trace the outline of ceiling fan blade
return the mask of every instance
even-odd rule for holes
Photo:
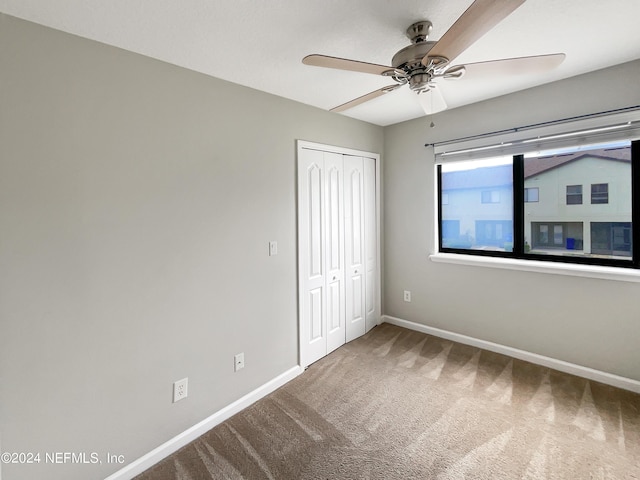
[[[322,67],[366,73],[380,75],[389,72],[388,75],[392,75],[394,71],[393,67],[369,63],[341,58],[322,55],[314,54],[304,57],[302,61],[303,64]]]
[[[525,2],[525,0],[475,0],[471,5],[458,19],[429,52],[422,62],[426,67],[429,57],[443,57],[452,61],[481,37],[493,28]]]
[[[335,112],[341,112],[378,97],[395,90],[403,85],[397,84],[393,84],[374,91],[350,101],[338,106],[331,109],[330,111]]]
[[[447,105],[443,96],[439,88],[432,86],[428,91],[419,93],[418,96],[418,101],[424,111],[426,115],[437,113],[441,111],[446,110]]]
[[[541,73],[553,69],[562,63],[567,55],[563,53],[554,54],[513,58],[465,64],[466,75],[471,75],[474,77],[486,76],[511,75]]]

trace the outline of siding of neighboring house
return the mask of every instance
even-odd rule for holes
[[[624,226],[631,222],[631,174],[630,153],[628,148],[620,152],[606,156],[600,151],[566,157],[536,158],[525,160],[525,188],[538,188],[538,202],[525,202],[525,239],[533,249],[556,248],[582,250],[584,254],[612,254],[625,256],[630,254],[630,231]],[[606,203],[592,203],[591,193],[593,184],[607,184]],[[582,203],[568,204],[567,195],[567,186],[582,186]],[[545,171],[538,167],[545,162],[550,165]],[[617,249],[613,244],[613,237],[618,237]],[[526,174],[527,170],[538,173]]]

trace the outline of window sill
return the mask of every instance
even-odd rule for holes
[[[640,271],[635,269],[576,264],[539,261],[479,256],[447,253],[437,253],[429,256],[430,260],[434,262],[494,268],[550,274],[574,276],[628,282],[640,282]]]

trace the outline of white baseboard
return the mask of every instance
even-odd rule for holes
[[[109,476],[104,480],[129,480],[138,475],[216,426],[275,390],[301,374],[304,370],[299,366],[295,366],[222,409],[146,454]]]
[[[452,332],[424,325],[390,316],[385,315],[381,318],[384,322],[427,334],[501,354],[585,378],[634,392],[640,393],[640,381],[612,374],[556,359],[510,347]]]

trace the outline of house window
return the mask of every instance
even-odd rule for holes
[[[608,188],[608,183],[601,183],[597,184],[591,184],[591,204],[605,204],[609,203]]]
[[[538,202],[539,200],[539,188],[537,187],[531,187],[529,188],[525,188],[524,191],[524,201],[527,202]]]
[[[582,185],[567,185],[566,190],[566,205],[573,205],[582,204]]]
[[[500,252],[513,250],[513,161],[511,157],[479,162],[464,162],[442,166],[440,177],[440,243],[442,247],[460,250],[491,251]],[[455,205],[442,202],[446,198],[451,198],[455,195]]]
[[[476,245],[481,245],[485,249],[491,248],[500,251],[511,251],[513,247],[512,242],[512,238],[513,224],[512,220],[476,220],[474,227],[476,234]]]
[[[496,190],[492,190],[490,191],[482,191],[481,195],[482,203],[486,204],[491,203],[500,203],[500,192]]]
[[[537,245],[541,246],[545,246],[549,244],[549,225],[540,225],[535,226],[536,237],[537,241]],[[536,244],[534,241],[534,247]]]
[[[634,211],[633,189],[640,188],[640,140],[603,145],[579,146],[558,152],[545,151],[505,158],[459,162],[449,161],[438,166],[439,196],[455,192],[456,198],[465,201],[454,206],[439,204],[439,246],[441,252],[505,257],[523,259],[640,268],[640,253],[634,258],[634,238],[640,238],[640,220],[633,222],[633,216],[640,217],[640,211]],[[583,185],[591,185],[591,203],[583,204]],[[595,183],[595,176],[608,178],[608,183]],[[496,192],[502,203],[493,202],[492,192]],[[539,191],[544,190],[544,202],[540,202]],[[597,205],[606,203],[611,206],[605,209]],[[617,193],[609,199],[609,189]],[[575,209],[571,205],[583,205]]]
[[[591,248],[594,253],[602,255],[607,255],[625,257],[630,257],[632,252],[631,235],[631,222],[591,222]]]
[[[441,199],[442,197],[442,204],[444,205],[448,205],[449,203],[449,194],[445,193],[443,193]]]
[[[532,222],[529,227],[531,232],[531,254],[553,254],[555,255],[569,253],[575,254],[574,250],[582,250],[584,238],[583,233],[583,222]]]

